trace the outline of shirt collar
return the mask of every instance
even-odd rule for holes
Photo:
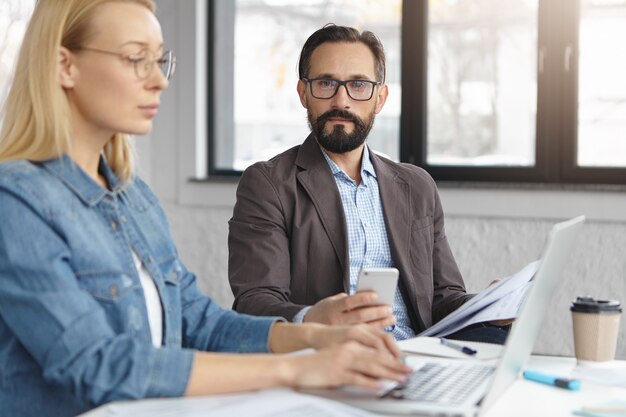
[[[370,155],[369,150],[367,144],[364,147],[361,165],[361,176],[364,182],[366,182],[366,178],[372,177],[377,178],[376,172],[372,163],[370,159]],[[333,176],[340,174],[346,177],[344,178],[350,178],[328,155],[324,149],[320,147],[322,153],[332,172]]]
[[[377,177],[375,169],[370,159],[370,152],[368,147],[367,144],[364,148],[364,150],[362,162],[362,166],[361,171],[362,169],[362,175],[364,172],[374,177],[375,178]]]
[[[63,181],[82,201],[91,206],[96,204],[106,196],[108,195],[112,196],[121,191],[123,185],[110,168],[101,154],[97,171],[105,177],[112,190],[107,190],[97,183],[90,177],[66,154],[58,158],[46,161],[40,163],[43,167]]]

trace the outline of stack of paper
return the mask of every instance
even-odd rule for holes
[[[540,261],[534,261],[515,274],[506,278],[477,294],[459,308],[431,327],[422,332],[417,336],[430,336],[443,337],[476,323],[516,318],[531,282],[540,265]]]

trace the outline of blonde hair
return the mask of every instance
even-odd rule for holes
[[[111,2],[123,2],[136,3],[144,6],[154,13],[155,5],[152,0],[39,0],[26,30],[18,58],[14,78],[3,108],[3,124],[0,133],[0,162],[21,159],[36,161],[42,161],[60,157],[70,150],[72,129],[69,105],[66,94],[58,81],[57,64],[59,51],[61,46],[74,50],[82,46],[93,33],[90,29],[90,22],[94,12],[101,4]],[[104,155],[116,176],[126,183],[131,180],[134,170],[134,151],[128,134],[115,133],[105,147]]]

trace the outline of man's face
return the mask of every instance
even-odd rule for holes
[[[323,148],[333,153],[344,153],[359,148],[365,140],[373,124],[375,115],[380,112],[385,102],[388,90],[386,85],[375,86],[372,98],[367,101],[358,101],[351,98],[348,94],[344,86],[339,86],[337,93],[331,99],[321,99],[313,97],[309,84],[299,80],[298,85],[298,91],[302,105],[306,108],[310,127],[318,142]],[[377,81],[375,74],[375,57],[365,44],[359,42],[355,43],[341,42],[339,43],[325,43],[316,48],[311,57],[311,65],[307,79],[324,78],[342,81],[351,80],[364,80]]]

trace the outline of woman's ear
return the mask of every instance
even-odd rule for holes
[[[75,78],[76,69],[73,62],[73,58],[72,54],[68,49],[64,47],[60,47],[59,49],[57,61],[57,73],[59,78],[59,82],[62,87],[66,89],[70,89],[74,87],[75,83],[74,76]]]

